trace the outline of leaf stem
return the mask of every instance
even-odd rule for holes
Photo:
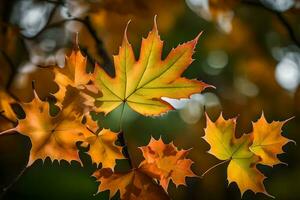
[[[0,52],[7,63],[9,65],[11,72],[8,77],[8,79],[6,85],[6,90],[9,90],[11,86],[15,76],[16,72],[16,67],[13,62],[12,60],[5,51],[0,49]]]
[[[2,135],[10,133],[10,134],[14,132],[15,131],[17,131],[16,128],[13,128],[0,132],[0,135]]]
[[[20,172],[13,180],[11,183],[2,189],[2,192],[0,196],[0,199],[4,199],[3,198],[7,192],[8,191],[13,187],[11,186],[14,186],[18,181],[24,173],[26,171],[27,167],[24,167]]]
[[[226,163],[230,161],[230,159],[226,160],[225,160],[221,162],[216,164],[205,171],[201,176],[201,178],[202,178],[208,173],[212,170],[221,165]]]
[[[132,159],[132,157],[130,153],[127,141],[126,141],[124,132],[121,132],[119,135],[119,139],[120,139],[123,146],[124,146],[124,150],[126,155],[126,157],[128,160],[131,168],[133,169],[135,168],[133,164],[131,157]]]

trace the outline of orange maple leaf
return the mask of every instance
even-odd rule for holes
[[[65,62],[65,66],[62,68],[58,67],[54,67],[53,70],[55,77],[54,81],[58,84],[59,88],[58,92],[54,95],[60,102],[64,99],[67,85],[68,86],[70,86],[83,89],[86,84],[90,81],[90,76],[91,75],[86,72],[87,63],[86,65],[87,59],[81,54],[80,50],[72,50],[70,57],[66,56]]]
[[[145,159],[145,160],[140,163],[139,169],[143,172],[156,179],[160,181],[160,184],[166,192],[171,179],[175,183],[176,187],[180,185],[186,185],[185,178],[188,177],[197,177],[190,168],[194,161],[185,158],[190,150],[179,150],[175,147],[173,143],[167,144],[164,143],[160,137],[159,141],[152,138],[147,146],[139,147],[141,150]]]
[[[72,107],[69,107],[59,113],[55,116],[50,115],[50,110],[49,103],[41,101],[34,90],[35,99],[28,103],[20,103],[26,115],[26,119],[19,119],[18,124],[15,128],[5,131],[0,134],[11,133],[15,131],[27,136],[30,138],[32,145],[30,152],[30,157],[27,166],[30,166],[35,160],[40,159],[44,160],[47,156],[52,160],[61,160],[63,159],[67,161],[76,160],[81,162],[77,151],[76,142],[85,140],[91,133],[81,122],[81,117],[71,113]]]
[[[122,147],[115,144],[118,138],[118,133],[112,132],[112,131],[108,129],[104,129],[100,130],[100,129],[97,122],[93,120],[90,114],[89,115],[85,115],[85,124],[92,134],[86,138],[85,142],[84,142],[80,145],[84,147],[89,147],[89,150],[87,152],[88,155],[90,155],[92,162],[98,164],[96,165],[102,164],[102,168],[109,168],[113,171],[116,164],[116,160],[119,159],[125,159],[125,157],[122,153]]]
[[[115,145],[115,143],[118,138],[117,133],[115,133],[107,129],[103,129],[98,133],[94,135],[87,137],[86,142],[90,145],[89,149],[87,153],[91,156],[92,162],[97,164],[97,165],[101,163],[102,164],[102,168],[109,168],[113,170],[116,164],[116,159],[125,159],[125,158],[122,153],[122,147]]]
[[[87,58],[83,56],[79,49],[74,49],[70,56],[66,56],[65,62],[65,66],[62,68],[56,66],[52,68],[55,76],[54,80],[60,89],[54,94],[55,98],[59,101],[55,104],[61,108],[68,106],[71,104],[77,104],[74,107],[74,111],[80,113],[87,113],[90,109],[89,102],[93,102],[93,96],[97,96],[98,90],[91,84],[89,84],[91,80],[91,73],[87,73]]]
[[[119,190],[120,192],[120,198],[123,200],[136,200],[140,199],[147,200],[166,200],[170,198],[168,196],[161,187],[154,182],[153,179],[144,174],[138,170],[134,169],[128,172],[122,173],[115,173],[110,169],[104,168],[96,171],[93,175],[97,180],[100,184],[98,188],[98,193],[106,190],[110,191],[109,195],[111,199]]]

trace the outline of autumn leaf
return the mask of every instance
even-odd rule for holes
[[[104,168],[96,171],[93,175],[97,180],[100,184],[98,188],[98,192],[109,190],[109,195],[111,199],[119,190],[120,192],[120,196],[122,200],[136,200],[140,199],[147,200],[160,200],[169,199],[169,198],[162,188],[158,185],[149,177],[138,170],[134,169],[128,172],[122,173],[113,173],[111,169]]]
[[[53,70],[55,76],[54,80],[57,84],[59,86],[59,90],[54,94],[55,98],[59,101],[55,104],[61,108],[68,105],[72,103],[77,105],[77,109],[80,114],[80,112],[85,113],[89,111],[88,106],[84,104],[84,102],[93,101],[89,98],[93,98],[85,93],[98,93],[95,87],[94,87],[88,83],[91,81],[91,74],[87,72],[87,58],[83,56],[79,49],[74,49],[70,56],[66,56],[65,62],[65,66],[62,68],[55,66]]]
[[[115,144],[118,138],[118,133],[112,132],[111,130],[105,129],[100,129],[97,122],[93,120],[91,115],[87,114],[84,119],[85,123],[84,122],[85,125],[89,130],[92,134],[86,138],[86,140],[80,145],[84,147],[89,147],[87,154],[91,156],[91,158],[92,162],[98,164],[96,165],[102,164],[102,168],[109,168],[113,171],[116,164],[116,160],[119,159],[125,159],[124,155],[122,153],[122,147]]]
[[[91,136],[86,139],[86,142],[90,144],[90,147],[88,152],[87,153],[91,156],[92,162],[98,164],[96,165],[102,164],[102,168],[109,168],[113,170],[116,164],[116,159],[125,159],[125,158],[122,153],[122,147],[115,145],[116,140],[118,139],[117,134],[107,129],[103,129],[97,134]]]
[[[84,121],[85,121],[84,123],[89,130],[94,133],[96,133],[99,129],[98,121],[95,121],[90,113],[85,115],[84,116]]]
[[[188,177],[197,177],[190,168],[194,161],[185,158],[190,150],[179,150],[175,147],[173,143],[167,144],[164,143],[160,137],[159,141],[152,138],[147,146],[140,147],[141,150],[145,159],[146,160],[142,161],[139,167],[141,171],[156,179],[160,181],[160,184],[166,192],[171,179],[177,187],[180,185],[186,185],[185,178]]]
[[[20,103],[26,115],[26,119],[18,119],[18,125],[14,128],[1,133],[1,134],[10,133],[16,131],[30,138],[32,145],[30,152],[30,157],[27,166],[30,166],[35,160],[40,159],[44,160],[47,156],[52,160],[61,160],[63,159],[67,161],[76,160],[81,163],[78,153],[76,142],[85,140],[91,133],[81,122],[81,117],[77,115],[72,115],[70,111],[72,108],[70,107],[62,111],[54,117],[50,115],[49,104],[40,100],[34,90],[35,99],[28,103]]]
[[[65,66],[63,68],[57,67],[53,68],[54,73],[55,77],[54,81],[59,85],[59,90],[55,95],[56,98],[61,101],[65,98],[66,87],[70,85],[71,86],[77,88],[83,88],[85,84],[89,82],[90,78],[89,74],[86,71],[86,66],[87,58],[83,56],[79,50],[73,50],[70,56],[66,56],[65,62]]]
[[[287,120],[282,122],[278,121],[274,121],[270,123],[267,122],[263,114],[262,114],[261,118],[256,122],[253,123],[253,142],[251,146],[250,145],[250,150],[255,154],[259,156],[262,160],[259,162],[262,164],[272,166],[282,163],[277,157],[278,154],[281,154],[285,152],[282,149],[283,146],[289,142],[293,141],[291,140],[286,138],[281,135],[283,125],[289,120]]]
[[[174,108],[170,104],[162,100],[161,97],[177,98],[184,98],[188,97],[192,94],[200,92],[204,89],[210,86],[202,82],[195,80],[190,80],[181,76],[184,71],[193,61],[192,56],[200,34],[193,40],[178,46],[170,52],[168,56],[163,61],[161,56],[163,44],[158,33],[156,22],[154,22],[153,30],[149,33],[147,38],[142,40],[140,55],[139,60],[136,60],[131,44],[127,41],[126,30],[125,31],[123,42],[119,50],[119,54],[114,57],[115,73],[115,77],[109,76],[103,69],[98,66],[95,67],[94,78],[94,83],[102,93],[102,96],[96,99],[95,105],[102,104],[95,110],[107,114],[120,105],[126,103],[135,111],[144,115],[158,115],[166,112]]]
[[[265,177],[255,166],[260,162],[261,158],[252,153],[249,148],[252,143],[251,137],[249,134],[245,134],[239,138],[235,138],[236,119],[225,120],[222,115],[215,121],[217,122],[212,122],[207,115],[207,126],[205,129],[205,135],[203,138],[210,146],[210,150],[207,152],[213,155],[220,160],[228,161],[229,163],[227,170],[228,183],[236,182],[241,192],[242,196],[246,190],[251,190],[256,193],[260,192],[270,196],[266,191],[264,186],[263,181]]]

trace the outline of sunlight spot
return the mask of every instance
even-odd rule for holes
[[[271,9],[282,12],[287,10],[291,8],[295,5],[295,1],[293,0],[260,0],[263,5]]]
[[[216,51],[211,51],[208,55],[207,62],[210,67],[217,69],[221,69],[225,67],[228,63],[228,57],[225,51],[219,50],[214,50]]]
[[[253,83],[249,80],[245,78],[241,77],[237,77],[234,81],[234,87],[242,94],[249,97],[253,97],[257,96],[259,92],[259,88]]]
[[[300,53],[292,52],[288,52],[278,64],[275,71],[275,77],[280,86],[287,90],[292,92],[296,90],[300,82]]]
[[[181,99],[174,99],[165,97],[161,98],[165,101],[166,101],[172,105],[175,109],[179,110],[179,114],[182,120],[187,123],[190,124],[195,124],[202,118],[205,107],[207,108],[218,107],[220,106],[220,101],[218,97],[213,93],[207,92],[209,93],[199,94],[193,94],[190,99],[185,98]]]

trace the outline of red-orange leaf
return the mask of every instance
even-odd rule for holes
[[[145,160],[140,164],[139,169],[150,176],[160,181],[160,185],[167,191],[170,180],[174,182],[176,186],[181,185],[186,185],[185,178],[188,177],[195,177],[195,175],[190,168],[194,161],[185,158],[190,150],[179,150],[172,143],[168,144],[164,144],[161,138],[158,141],[151,137],[151,140],[147,146],[140,147],[143,153]]]
[[[79,50],[73,50],[70,56],[65,58],[65,65],[63,68],[57,67],[53,68],[53,69],[55,76],[55,81],[58,85],[59,87],[59,91],[55,94],[56,98],[60,101],[63,101],[66,91],[66,86],[70,86],[83,89],[86,84],[90,81],[90,76],[91,75],[86,72],[86,66],[87,58],[83,56]]]
[[[54,117],[50,115],[49,104],[40,100],[35,92],[35,97],[30,103],[20,103],[26,115],[26,119],[18,119],[18,126],[1,134],[13,132],[11,131],[16,131],[30,138],[32,145],[28,166],[30,166],[35,160],[40,159],[44,160],[47,156],[52,160],[61,160],[63,159],[67,161],[76,160],[80,162],[76,145],[76,142],[81,141],[85,141],[86,137],[91,135],[90,131],[81,123],[81,117],[71,113],[72,107],[69,107],[62,111]]]
[[[104,169],[106,168],[96,171],[93,175],[97,180],[100,184],[98,188],[98,192],[103,192],[101,191],[109,190],[110,198],[111,198],[120,190],[120,196],[122,200],[165,200],[169,199],[167,195],[161,187],[154,182],[151,178],[137,170],[133,170],[125,173],[113,173],[111,169]]]

